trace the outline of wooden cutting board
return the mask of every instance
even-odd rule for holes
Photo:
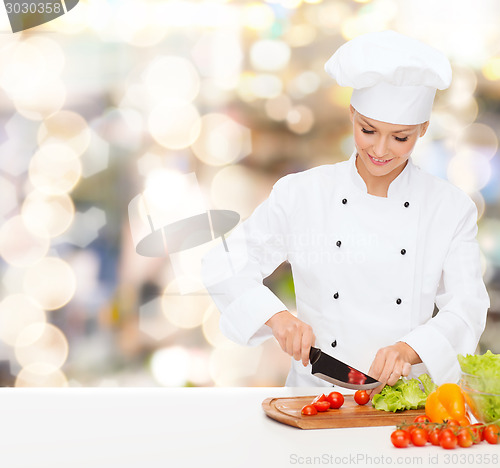
[[[416,416],[425,414],[425,410],[408,410],[395,413],[377,410],[371,406],[371,402],[361,406],[354,401],[353,395],[344,395],[345,400],[343,406],[339,409],[330,409],[312,416],[305,416],[300,413],[303,406],[312,402],[315,396],[288,397],[278,398],[267,398],[261,404],[267,416],[282,423],[303,429],[340,428],[345,427],[361,427],[397,425],[406,422],[413,422]]]

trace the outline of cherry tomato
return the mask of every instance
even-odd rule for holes
[[[317,413],[317,408],[312,405],[306,405],[302,408],[301,413],[303,415],[308,415],[306,416],[316,415]]]
[[[314,399],[311,403],[313,405],[318,402],[328,401],[327,400],[327,398],[325,394],[320,394],[322,395],[319,395],[315,398]]]
[[[414,424],[413,424],[409,426],[404,429],[406,430],[411,434],[412,431],[418,427],[418,425]]]
[[[410,442],[410,435],[407,431],[400,429],[399,429],[392,432],[391,437],[391,441],[395,447],[400,448],[404,448],[408,446]]]
[[[438,446],[440,445],[439,440],[441,432],[441,429],[437,428],[435,428],[431,430],[429,434],[429,440],[433,446]]]
[[[497,444],[499,440],[500,430],[500,428],[495,424],[490,424],[484,428],[483,436],[486,441],[490,444]]]
[[[428,434],[426,430],[422,428],[415,428],[410,432],[411,442],[416,446],[423,446],[427,443],[428,439]]]
[[[327,401],[319,401],[313,404],[313,405],[316,409],[318,412],[322,412],[327,411],[330,407],[330,403]]]
[[[443,429],[439,438],[440,446],[445,449],[453,449],[456,447],[457,443],[457,438],[451,429]]]
[[[332,392],[328,395],[327,399],[330,403],[330,408],[334,409],[338,409],[343,405],[344,401],[344,397],[341,393],[337,392]]]
[[[476,444],[480,443],[483,439],[484,425],[480,423],[476,423],[470,426],[473,436],[473,440],[474,444]]]
[[[447,419],[449,420],[445,420],[446,425],[449,426],[458,426],[460,425],[458,420],[454,419]]]
[[[425,424],[430,422],[430,419],[425,415],[420,415],[416,417],[414,421],[416,423],[421,423]]]
[[[467,417],[463,417],[465,418],[462,418],[458,421],[460,426],[465,427],[470,426],[471,424],[470,419]]]
[[[457,435],[457,441],[459,446],[465,448],[466,448],[470,447],[473,443],[473,439],[472,432],[468,427],[465,427],[459,431]]]
[[[354,398],[355,402],[359,405],[364,405],[369,401],[369,397],[367,392],[364,390],[359,390],[355,392]]]

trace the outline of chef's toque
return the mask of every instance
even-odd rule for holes
[[[436,90],[449,88],[452,73],[450,63],[444,54],[423,42],[389,30],[361,35],[342,45],[325,64],[325,71],[336,80],[339,85],[353,88],[351,104],[360,114],[373,119],[393,124],[412,125],[422,123],[429,119]]]

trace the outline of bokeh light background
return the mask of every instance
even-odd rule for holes
[[[472,196],[479,210],[479,236],[484,274],[492,304],[479,351],[500,352],[500,150],[500,4],[495,0],[470,1],[392,0],[335,0],[213,1],[81,0],[78,6],[62,17],[32,30],[12,35],[6,15],[2,10],[0,31],[0,384],[22,386],[170,386],[283,385],[290,363],[273,339],[256,348],[239,347],[222,336],[218,327],[219,313],[206,293],[180,295],[181,287],[168,258],[147,258],[136,255],[127,217],[128,202],[140,192],[166,189],[182,174],[195,173],[208,208],[236,210],[244,219],[267,197],[274,182],[284,174],[349,158],[353,145],[348,114],[349,92],[333,84],[322,67],[338,45],[362,33],[390,28],[419,38],[446,52],[452,62],[454,77],[451,89],[438,94],[429,132],[418,144],[413,160],[423,168],[458,185]],[[294,298],[289,269],[283,265],[265,282],[294,310]]]

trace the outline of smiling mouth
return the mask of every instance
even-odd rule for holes
[[[378,165],[384,165],[393,160],[391,159],[393,158],[385,160],[381,159],[375,158],[369,154],[367,153],[370,159],[373,162]]]

